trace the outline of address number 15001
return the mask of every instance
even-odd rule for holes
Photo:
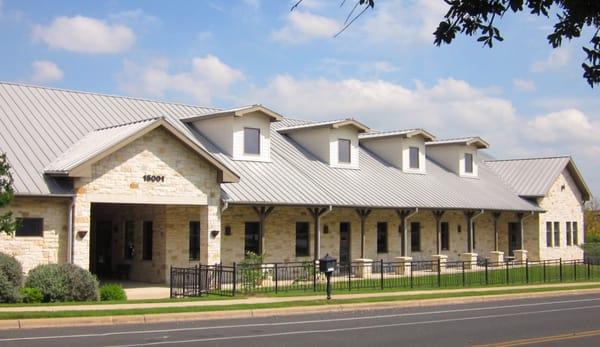
[[[152,175],[144,175],[143,178],[144,182],[164,182],[165,177],[164,176]]]

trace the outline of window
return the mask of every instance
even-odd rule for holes
[[[152,260],[153,252],[153,221],[144,221],[143,224],[143,260]]]
[[[124,258],[128,260],[133,259],[134,251],[134,237],[135,223],[132,221],[126,221],[124,227]]]
[[[554,245],[555,247],[559,247],[560,245],[560,223],[558,222],[554,222]]]
[[[470,153],[465,153],[464,159],[465,163],[465,173],[473,173],[473,155]]]
[[[547,247],[552,247],[553,243],[552,242],[552,222],[546,222],[546,243]]]
[[[572,239],[571,226],[571,222],[566,222],[566,244],[567,246],[571,246],[572,244]]]
[[[386,222],[378,222],[377,225],[377,253],[387,253],[388,251],[388,226]]]
[[[43,237],[43,218],[17,218],[17,229],[14,236],[23,237]]]
[[[200,260],[200,221],[190,221],[189,226],[189,260]]]
[[[448,251],[450,247],[449,246],[449,223],[447,222],[441,222],[441,249],[444,250]]]
[[[418,222],[412,222],[411,225],[411,251],[414,252],[419,252],[421,248],[420,245],[420,223]]]
[[[341,163],[350,163],[351,161],[351,141],[347,139],[338,139],[338,161]]]
[[[573,245],[577,245],[579,244],[578,239],[578,223],[576,222],[572,222],[572,226],[573,240]]]
[[[244,154],[260,155],[260,129],[254,128],[244,128]]]
[[[409,167],[412,169],[419,169],[420,165],[419,160],[419,148],[417,147],[410,147],[409,150]]]
[[[260,222],[245,222],[245,242],[244,249],[245,253],[250,252],[257,254],[259,254],[259,247],[260,239],[259,241],[260,227]]]
[[[309,256],[309,222],[296,222],[296,256],[299,257]]]

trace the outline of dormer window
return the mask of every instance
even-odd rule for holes
[[[417,147],[409,147],[409,165],[410,169],[417,169],[417,171],[420,167],[419,158],[419,148]]]
[[[465,168],[464,166],[465,173],[473,174],[473,154],[469,153],[465,153],[464,158],[464,162]]]
[[[351,161],[351,140],[347,139],[338,139],[338,161],[341,163],[350,163]]]
[[[255,155],[260,155],[260,129],[256,128],[244,128],[244,154]]]

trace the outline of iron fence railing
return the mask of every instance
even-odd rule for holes
[[[380,260],[367,263],[361,262],[354,262],[346,264],[337,264],[331,278],[333,291],[382,290],[387,288],[408,289],[449,288],[549,283],[600,280],[600,261],[591,259],[569,260],[556,259],[539,261],[517,261],[491,262],[487,260],[475,262],[451,261],[445,262],[441,260],[432,261],[392,262]],[[237,294],[280,293],[324,292],[326,288],[325,275],[318,272],[318,264],[311,262],[302,262],[247,264],[235,264],[231,266],[215,265],[202,265],[189,268],[171,267],[170,278],[171,297],[185,297],[212,294],[233,296]]]

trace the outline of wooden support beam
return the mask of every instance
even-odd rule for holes
[[[409,233],[407,219],[413,214],[417,213],[419,209],[397,209],[396,212],[400,220],[400,228],[402,233],[401,242],[401,256],[408,256],[408,231]]]
[[[476,212],[477,211],[469,210],[465,210],[467,211],[463,211],[467,224],[467,247],[468,253],[473,253],[473,230],[472,219]]]
[[[365,223],[368,216],[369,216],[372,211],[371,209],[357,209],[355,210],[358,215],[360,219],[361,227],[361,259],[365,259]]]
[[[525,249],[524,244],[524,218],[525,214],[521,212],[517,212],[516,215],[519,222],[519,250],[523,250]]]
[[[331,211],[331,207],[318,207],[310,208],[306,208],[313,218],[314,230],[314,234],[313,239],[314,237],[313,248],[314,246],[313,254],[313,258],[316,262],[320,257],[320,238],[321,230],[320,221],[322,216],[327,212]]]
[[[264,225],[267,218],[274,210],[274,206],[251,206],[259,218],[259,255],[263,255],[264,245],[263,246],[264,234]]]
[[[494,226],[494,251],[499,251],[499,238],[498,225],[498,221],[501,215],[501,212],[495,212],[492,214]]]
[[[441,220],[445,212],[444,210],[432,210],[432,213],[434,218],[436,222],[436,250],[438,255],[441,254]]]

